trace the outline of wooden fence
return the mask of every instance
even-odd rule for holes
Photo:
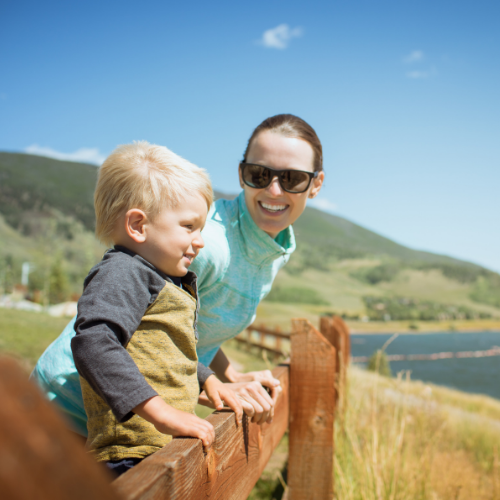
[[[60,499],[94,500],[199,499],[239,500],[247,498],[285,432],[289,428],[289,450],[287,500],[327,500],[333,498],[334,419],[337,399],[342,392],[349,355],[349,337],[347,329],[341,318],[322,318],[319,332],[306,320],[292,320],[290,361],[275,368],[272,374],[281,381],[283,390],[277,401],[273,423],[260,426],[244,418],[243,426],[237,427],[232,411],[216,412],[206,418],[214,425],[216,438],[210,450],[205,453],[199,440],[192,438],[177,438],[113,482],[109,472],[90,458],[65,426],[63,420],[26,377],[14,361],[5,358],[0,361],[0,497],[5,500]]]
[[[257,326],[252,324],[243,332],[234,339],[237,342],[249,348],[254,347],[262,351],[269,352],[276,358],[288,356],[290,349],[285,349],[282,345],[282,340],[290,341],[291,336],[290,332],[282,332],[279,326],[273,329],[269,328],[262,324]],[[253,337],[254,332],[259,333],[259,341],[255,341]],[[274,345],[270,346],[266,341],[269,337],[273,339]]]

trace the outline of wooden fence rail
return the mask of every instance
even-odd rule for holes
[[[1,500],[63,499],[90,500],[188,500],[193,499],[242,500],[247,498],[285,432],[289,428],[289,455],[287,500],[333,500],[333,437],[335,409],[344,358],[348,359],[348,353],[339,355],[335,345],[345,349],[348,344],[347,331],[334,317],[321,321],[321,333],[306,320],[294,320],[291,336],[291,362],[274,368],[273,375],[280,380],[283,391],[277,399],[273,423],[260,426],[245,419],[239,428],[231,411],[216,412],[206,418],[214,425],[216,438],[211,449],[205,453],[199,440],[192,438],[177,438],[113,482],[109,472],[90,458],[65,428],[62,419],[55,410],[27,380],[23,372],[11,359],[0,360],[0,491]]]
[[[255,347],[263,351],[271,353],[275,357],[285,357],[289,355],[289,350],[284,350],[282,347],[282,339],[289,341],[291,340],[291,334],[288,332],[281,332],[280,328],[271,329],[261,325],[257,326],[252,324],[246,330],[233,339],[242,344],[248,347]],[[271,346],[266,343],[266,337],[271,337],[274,342],[274,346]],[[252,336],[253,332],[259,333],[259,341],[255,341]]]

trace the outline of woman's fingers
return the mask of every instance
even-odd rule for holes
[[[253,405],[255,409],[255,414],[252,421],[259,423],[263,423],[269,420],[274,403],[272,399],[267,392],[259,382],[254,381],[245,384],[241,389],[241,393],[243,394],[245,399]]]
[[[276,403],[277,399],[278,399],[279,395],[282,391],[282,389],[281,385],[277,385],[279,386],[272,387],[271,390],[271,397],[274,403]]]
[[[271,370],[262,370],[264,371],[252,372],[254,376],[254,380],[258,381],[264,386],[268,387],[272,389],[276,387],[280,386],[280,381],[273,376]]]
[[[254,407],[250,402],[246,400],[239,394],[238,395],[242,403],[243,410],[246,415],[252,419],[254,417],[255,413],[256,412]]]

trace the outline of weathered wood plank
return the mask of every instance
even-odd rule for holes
[[[118,497],[111,487],[112,476],[103,466],[96,463],[67,428],[62,418],[33,384],[29,382],[27,375],[14,360],[7,358],[0,358],[0,499],[5,500],[117,500]]]
[[[333,325],[341,335],[342,343],[341,347],[342,353],[343,364],[346,369],[349,365],[350,359],[351,348],[350,341],[350,332],[348,327],[344,320],[339,316],[334,316],[332,319]]]
[[[216,412],[207,418],[214,426],[216,434],[215,442],[209,452],[204,454],[200,440],[190,438],[175,439],[161,450],[145,460],[115,481],[114,486],[125,500],[183,500],[207,498],[221,500],[235,500],[246,499],[260,476],[274,450],[288,427],[289,413],[289,366],[280,366],[273,370],[274,376],[280,380],[283,390],[276,404],[275,416],[272,423],[260,426],[249,422],[245,416],[244,426],[237,428],[233,412]]]
[[[348,327],[341,317],[337,316],[331,317],[327,316],[320,317],[320,330],[324,337],[333,345],[336,350],[336,380],[335,384],[336,392],[336,401],[338,402],[340,396],[346,391],[347,370],[350,360],[350,335]]]
[[[336,351],[329,341],[306,320],[297,319],[292,321],[293,326],[291,339],[292,345],[290,371],[290,424],[289,439],[288,496],[289,500],[327,500],[333,498],[333,443],[335,400]]]
[[[286,332],[281,332],[278,328],[274,329],[267,328],[263,326],[258,326],[260,327],[250,325],[247,329],[248,332],[253,331],[263,333],[267,335],[281,338],[286,339],[290,339],[290,333]]]
[[[335,390],[335,400],[338,404],[341,390],[342,390],[341,383],[342,378],[340,372],[342,364],[340,358],[342,354],[341,349],[342,343],[341,334],[338,329],[334,325],[333,318],[330,316],[322,316],[320,319],[320,332],[330,343],[335,349],[335,380],[334,384]]]
[[[234,340],[249,347],[255,347],[265,351],[273,354],[276,356],[284,356],[287,354],[281,350],[275,349],[277,348],[270,347],[260,343],[254,342],[241,337],[234,337],[233,341]]]

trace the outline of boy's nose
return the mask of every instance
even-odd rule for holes
[[[197,247],[199,249],[203,248],[205,245],[203,238],[200,233],[193,241],[193,246]]]

